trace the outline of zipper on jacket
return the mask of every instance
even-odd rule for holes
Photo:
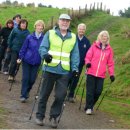
[[[61,52],[60,57],[60,64],[61,62],[61,58],[63,45],[64,40],[62,40]]]
[[[98,65],[97,71],[96,72],[96,76],[97,76],[99,69],[100,64],[102,59],[102,51],[101,49],[101,54],[100,59]]]
[[[105,51],[102,58],[102,62],[103,61],[105,56]]]

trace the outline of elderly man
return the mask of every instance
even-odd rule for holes
[[[77,30],[78,34],[77,35],[78,44],[80,57],[80,62],[78,67],[79,69],[79,75],[77,77],[73,77],[73,75],[71,75],[70,82],[68,83],[72,84],[68,86],[70,86],[69,89],[70,90],[68,96],[68,98],[67,98],[69,102],[73,103],[75,102],[74,99],[74,94],[77,84],[79,80],[80,75],[82,71],[83,67],[85,63],[85,59],[84,61],[87,52],[90,47],[90,43],[86,36],[85,37],[86,25],[83,23],[82,23],[78,25]]]
[[[62,110],[62,106],[67,92],[67,87],[69,78],[69,74],[70,70],[73,72],[73,76],[77,76],[78,72],[79,60],[79,56],[78,43],[76,39],[76,35],[69,30],[70,23],[71,19],[69,15],[65,14],[61,14],[58,21],[58,26],[53,29],[48,31],[45,35],[39,49],[39,52],[41,56],[44,60],[43,67],[43,82],[41,87],[39,99],[37,112],[36,115],[36,121],[37,125],[44,125],[45,114],[46,110],[46,105],[49,97],[53,89],[53,87],[55,87],[55,91],[54,101],[51,107],[50,111],[50,115],[51,127],[53,128],[57,128],[58,122],[58,118]]]

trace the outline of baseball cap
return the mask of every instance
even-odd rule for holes
[[[67,14],[61,14],[59,17],[59,19],[63,19],[72,20],[70,16]]]

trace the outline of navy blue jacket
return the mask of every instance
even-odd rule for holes
[[[85,64],[85,60],[84,60],[87,52],[91,45],[90,46],[90,42],[84,35],[83,38],[80,40],[78,36],[77,34],[77,37],[78,43],[80,58],[80,64],[83,65]]]
[[[28,35],[19,53],[19,58],[21,59],[25,62],[32,65],[40,65],[41,61],[41,59],[40,55],[38,51],[41,43],[43,39],[43,32],[42,34],[39,38],[39,40],[36,36],[34,31],[32,34]]]
[[[13,29],[8,38],[8,47],[12,49],[10,50],[17,51],[19,53],[20,50],[28,34],[29,35],[30,34],[28,30],[29,29],[22,30],[19,28],[13,28]]]

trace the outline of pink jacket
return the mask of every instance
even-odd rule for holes
[[[97,77],[105,78],[106,73],[106,69],[108,66],[108,71],[110,76],[114,75],[114,64],[113,55],[113,51],[110,45],[108,44],[104,50],[101,49],[101,46],[99,42],[94,42],[93,44],[88,51],[85,58],[85,64],[90,63],[91,63],[91,67],[87,69],[86,73]]]

